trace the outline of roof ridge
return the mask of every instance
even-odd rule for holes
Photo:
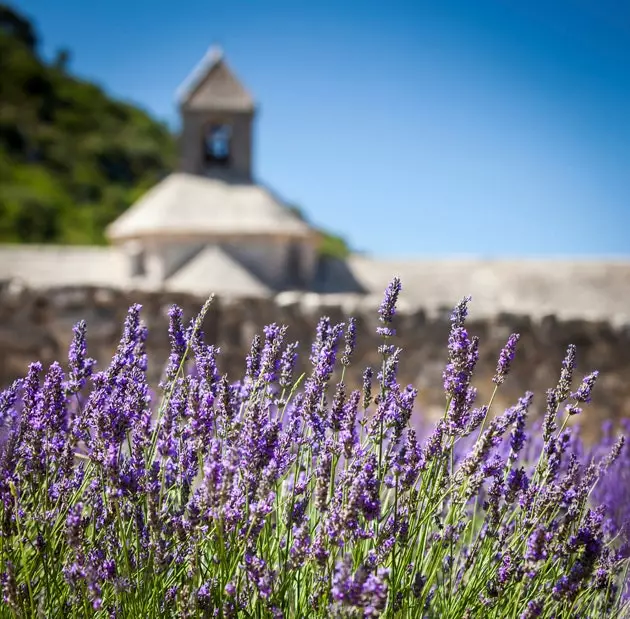
[[[225,55],[223,49],[217,45],[211,45],[204,55],[181,85],[176,89],[176,100],[181,107],[192,100],[212,73],[222,67],[227,74],[228,79],[232,81],[232,87],[236,90],[232,95],[236,94],[236,98],[241,100],[235,105],[239,108],[244,107],[254,109],[254,100],[251,94],[226,61]]]
[[[218,46],[213,44],[208,47],[205,53],[180,85],[176,88],[176,100],[181,103],[183,99],[191,93],[199,82],[202,75],[207,74],[213,67],[216,63],[220,61],[223,56],[223,50]]]

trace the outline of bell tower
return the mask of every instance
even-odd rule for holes
[[[208,176],[219,176],[247,182],[252,180],[252,132],[255,113],[255,104],[251,96],[227,65],[222,51],[216,47],[212,47],[193,72],[178,93],[178,100],[182,123],[182,130],[180,146],[180,171],[192,174]]]

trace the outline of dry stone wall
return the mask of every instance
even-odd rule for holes
[[[89,353],[104,366],[115,350],[127,309],[132,302],[143,305],[142,316],[149,329],[150,379],[156,382],[168,355],[167,310],[174,303],[180,305],[188,318],[195,317],[204,299],[188,295],[169,293],[125,292],[104,288],[58,288],[46,290],[17,289],[8,285],[0,288],[0,384],[4,386],[24,373],[29,362],[39,359],[43,364],[65,359],[74,324],[81,319],[87,320]],[[566,347],[570,342],[578,346],[578,372],[580,376],[596,368],[601,372],[593,401],[580,420],[593,431],[606,419],[616,420],[630,416],[630,326],[614,326],[604,322],[558,321],[552,315],[535,322],[526,316],[498,315],[492,319],[475,320],[474,300],[470,307],[469,330],[481,338],[481,352],[476,382],[482,400],[489,397],[493,387],[491,381],[498,353],[511,332],[521,333],[521,339],[512,372],[497,396],[497,408],[510,405],[526,390],[534,390],[537,409],[544,407],[546,389],[554,385]],[[299,296],[290,299],[285,296],[282,302],[266,299],[215,300],[204,324],[205,339],[221,348],[221,369],[236,378],[242,375],[246,355],[253,335],[265,325],[274,322],[288,325],[291,339],[299,341],[303,364],[307,359],[316,323],[320,315],[328,315],[334,321],[343,321],[348,315],[341,305],[306,304]],[[414,384],[420,390],[419,405],[422,414],[433,417],[444,405],[441,375],[445,360],[449,323],[446,309],[439,315],[430,315],[420,309],[396,315],[397,343],[404,349],[400,366],[401,380]],[[358,344],[348,382],[357,383],[365,365],[379,366],[376,306],[353,312],[358,321]]]

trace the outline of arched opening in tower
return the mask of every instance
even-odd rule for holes
[[[231,154],[231,127],[227,125],[218,125],[216,124],[211,126],[204,137],[204,161],[207,166],[220,166],[225,167],[230,164]]]

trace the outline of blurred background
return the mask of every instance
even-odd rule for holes
[[[384,256],[436,256],[629,255],[630,242],[630,4],[622,0],[566,0],[515,2],[510,0],[377,2],[218,1],[214,0],[144,1],[21,0],[1,5],[0,162],[3,171],[0,204],[0,242],[103,242],[103,228],[176,163],[174,139],[180,124],[173,93],[212,43],[222,46],[234,70],[259,103],[255,148],[256,173],[307,214],[314,224],[343,238],[351,248]],[[67,102],[48,119],[45,101],[60,98]],[[21,135],[14,134],[18,117]]]

